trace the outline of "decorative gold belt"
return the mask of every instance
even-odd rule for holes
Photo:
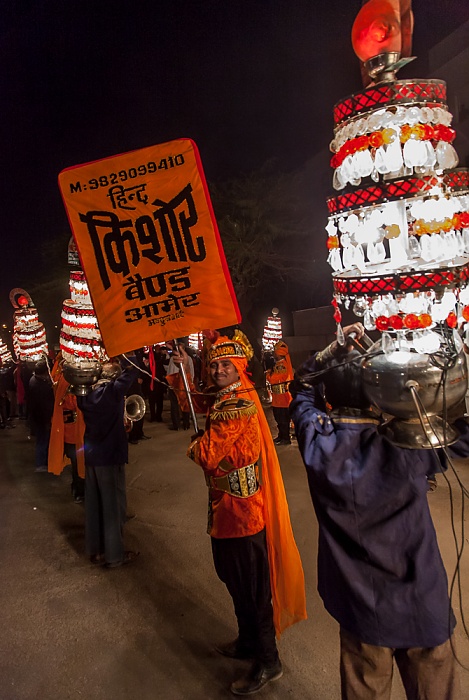
[[[289,387],[289,383],[278,383],[280,384],[275,384],[271,386],[272,393],[281,394],[286,393],[290,390],[287,388]]]
[[[225,475],[218,478],[205,473],[206,485],[210,488],[222,491],[239,498],[247,498],[251,496],[259,490],[259,475],[257,462],[244,467],[230,471]]]

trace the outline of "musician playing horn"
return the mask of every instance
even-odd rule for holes
[[[123,533],[126,511],[125,465],[128,461],[128,441],[123,419],[125,396],[138,374],[138,369],[122,358],[122,367],[118,359],[104,364],[100,380],[94,386],[89,394],[77,398],[78,406],[83,413],[85,424],[84,442],[85,458],[85,535],[86,551],[92,563],[113,568],[134,560],[138,553],[124,550]],[[135,356],[128,358],[135,363]]]

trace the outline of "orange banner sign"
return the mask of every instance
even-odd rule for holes
[[[240,315],[209,196],[197,146],[189,139],[181,139],[66,169],[59,174],[59,185],[93,301],[106,351],[112,356],[158,342],[180,337],[208,328],[224,327],[239,322]]]

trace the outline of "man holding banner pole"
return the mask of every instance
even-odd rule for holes
[[[84,270],[107,354],[113,357],[135,348],[184,337],[198,329],[225,327],[239,323],[241,317],[224,253],[197,147],[192,140],[184,138],[64,169],[59,176],[59,185]],[[300,557],[294,540],[280,468],[267,421],[255,390],[246,373],[247,359],[252,350],[246,338],[219,338],[209,350],[210,374],[219,391],[205,433],[193,442],[188,455],[205,470],[212,516],[209,527],[216,570],[232,596],[239,625],[239,640],[219,648],[221,654],[235,658],[252,658],[255,663],[248,677],[232,684],[231,691],[238,695],[252,694],[282,675],[275,639],[289,626],[306,617],[304,579]],[[197,422],[185,370],[180,373],[196,432]],[[217,368],[224,361],[231,370],[232,386]],[[236,577],[236,562],[241,576]]]
[[[236,695],[250,695],[256,693],[268,683],[281,677],[283,672],[275,640],[287,627],[306,618],[304,580],[301,562],[292,531],[280,467],[266,418],[256,392],[246,372],[248,358],[253,352],[245,335],[236,330],[233,340],[220,336],[207,352],[211,379],[218,390],[204,433],[194,438],[187,455],[203,469],[209,493],[209,513],[208,532],[211,536],[213,560],[218,577],[224,582],[232,598],[238,625],[238,636],[234,641],[215,647],[219,653],[230,658],[251,660],[253,664],[249,674],[231,684],[231,692]]]

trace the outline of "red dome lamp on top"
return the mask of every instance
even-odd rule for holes
[[[413,15],[411,9],[411,0],[369,0],[364,3],[355,20],[352,30],[352,45],[355,53],[363,64],[365,71],[373,81],[378,82],[386,80],[394,80],[396,72],[413,59],[410,55],[412,31],[413,27]]]

